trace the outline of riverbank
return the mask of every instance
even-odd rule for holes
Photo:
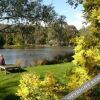
[[[33,45],[5,45],[4,44],[3,49],[23,49],[30,48],[28,49],[35,48],[35,46]]]
[[[60,83],[63,83],[68,82],[69,77],[68,76],[69,75],[71,70],[74,66],[72,63],[63,63],[63,64],[47,65],[40,66],[34,67],[30,67],[24,68],[23,72],[21,73],[12,73],[5,75],[5,74],[4,72],[0,72],[0,100],[9,100],[7,99],[12,100],[18,100],[18,99],[15,95],[16,92],[18,88],[19,82],[20,79],[22,74],[25,73],[35,73],[41,76],[39,77],[42,79],[43,79],[46,73],[51,72],[53,73],[55,77],[59,80]],[[67,73],[67,77],[65,77],[65,76]]]
[[[64,46],[55,46],[57,45],[53,46],[44,44],[46,45],[38,45],[28,44],[26,45],[5,45],[4,44],[3,49],[27,49],[40,48],[44,48],[57,47],[68,47],[75,48],[72,46],[66,46],[68,45]]]

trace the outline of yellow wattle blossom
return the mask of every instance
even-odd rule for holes
[[[79,37],[76,38],[76,43],[77,45],[74,50],[75,50],[75,55],[72,57],[74,58],[73,62],[75,65],[84,67],[88,68],[90,74],[93,74],[90,72],[93,72],[95,67],[99,65],[100,65],[100,43],[98,38],[92,36],[88,38],[90,39],[86,38],[88,37],[82,36],[81,37],[77,38]],[[96,46],[92,46],[91,42],[92,44],[92,42],[95,43],[96,41],[97,45]]]
[[[47,73],[44,80],[45,82],[45,84],[49,85],[47,86],[53,85],[57,82],[56,81],[52,73],[48,73],[48,75]]]
[[[69,89],[69,90],[73,90],[77,88],[83,84],[85,82],[90,79],[89,75],[88,74],[88,70],[84,67],[75,67],[75,69],[73,69],[72,74],[70,78],[69,83],[67,85]]]
[[[52,73],[47,73],[44,79],[45,80],[40,80],[39,76],[34,74],[23,74],[21,79],[20,82],[19,88],[16,94],[21,97],[19,98],[22,100],[35,100],[33,99],[40,100],[52,100],[50,99],[54,100],[58,100],[62,97],[64,92],[66,91],[67,92],[66,86],[64,86],[60,84],[56,83],[56,81],[57,81]]]
[[[94,19],[98,20],[99,23],[100,21],[100,7],[97,9],[93,9],[91,13],[91,18]]]

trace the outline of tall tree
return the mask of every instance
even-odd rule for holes
[[[53,5],[46,5],[42,4],[42,0],[1,0],[0,3],[0,22],[6,21],[5,22],[13,24],[12,25],[7,25],[6,24],[4,28],[0,28],[0,31],[4,33],[4,32],[9,33],[17,33],[17,36],[19,32],[21,37],[22,37],[22,41],[25,43],[30,42],[28,41],[33,42],[35,42],[34,38],[38,37],[37,42],[38,41],[44,41],[45,40],[44,37],[46,38],[44,33],[48,33],[47,31],[47,27],[49,23],[51,23],[54,19],[56,15],[56,13],[54,9],[55,8],[51,6]],[[41,25],[43,25],[44,23],[46,28],[45,31],[45,32],[42,31],[44,30]],[[40,40],[39,39],[39,37],[42,37],[41,40]],[[19,35],[17,39],[19,40]],[[13,25],[14,26],[12,29],[12,26]],[[29,41],[31,40],[32,40],[33,41]],[[31,39],[29,40],[27,39]]]
[[[100,0],[83,0],[84,11],[85,17],[87,20],[87,21],[91,23],[90,27],[89,28],[89,33],[84,36],[80,37],[76,39],[76,43],[77,45],[75,49],[75,53],[74,60],[75,58],[74,62],[80,66],[84,66],[88,68],[89,70],[89,74],[94,75],[92,74],[98,73],[97,70],[97,66],[99,66],[100,64]],[[81,3],[82,3],[82,0],[70,0],[70,1],[68,0],[68,1],[71,5],[75,5],[76,7],[76,4]]]
[[[46,26],[47,28],[47,25],[51,23],[53,21],[54,21],[57,15],[57,13],[55,11],[53,6],[51,5],[43,5],[41,14],[42,18],[42,20]]]
[[[77,8],[78,4],[83,3],[84,9],[84,14],[86,15],[84,15],[87,20],[90,24],[89,28],[87,29],[89,30],[88,33],[82,36],[76,38],[76,45],[75,50],[74,61],[72,62],[78,66],[80,66],[80,68],[84,69],[84,67],[86,68],[85,71],[87,68],[87,75],[92,76],[96,75],[100,73],[100,45],[100,0],[67,0],[70,5],[74,5],[75,8],[76,6]],[[95,89],[93,89],[85,94],[85,98],[83,99],[91,99],[95,100],[100,99],[99,97],[99,93],[100,94],[98,90],[100,90],[100,85],[97,86],[93,88]],[[74,82],[74,81],[71,81],[72,85],[76,84]],[[83,76],[79,77],[79,78],[83,78],[81,77]],[[81,79],[79,82],[81,83]],[[72,79],[74,79],[73,77]],[[77,85],[77,82],[76,83]],[[94,94],[96,95],[93,95]]]
[[[68,45],[71,39],[75,37],[76,35],[77,37],[78,30],[74,27],[76,26],[69,26],[66,21],[65,19],[66,17],[62,15],[60,16],[48,26],[48,40],[49,44],[54,45],[60,45],[60,46],[64,45]]]
[[[37,16],[38,11],[40,11],[37,9],[41,7],[41,0],[0,0],[0,18],[1,22],[3,20],[8,20],[9,22],[9,20],[13,22],[20,23],[18,22],[22,21],[26,22],[24,21],[29,22],[30,22],[30,18],[32,21],[35,21],[35,18],[39,17],[40,15]]]

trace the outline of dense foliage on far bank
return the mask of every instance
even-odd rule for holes
[[[8,46],[15,48],[26,46],[42,45],[59,46],[63,46],[70,45],[70,40],[78,35],[78,31],[75,26],[71,25],[68,25],[66,21],[66,17],[63,15],[58,15],[53,6],[51,5],[47,5],[43,4],[42,0],[35,0],[30,1],[26,0],[22,0],[17,2],[17,0],[16,0],[12,2],[12,0],[5,0],[5,2],[1,1],[0,2],[0,8],[1,6],[0,12],[1,10],[0,17],[0,22],[1,20],[0,29],[0,44],[0,48],[5,47],[10,47]],[[5,24],[2,24],[3,21],[5,21]],[[6,18],[5,16],[6,14]],[[4,9],[6,10],[3,10]]]
[[[66,46],[71,45],[70,42],[70,40],[78,35],[78,31],[75,26],[71,26],[66,23],[62,17],[60,17],[60,18],[51,23],[46,27],[41,26],[41,25],[25,26],[19,26],[21,27],[16,26],[14,27],[12,26],[14,30],[20,30],[21,32],[14,33],[14,32],[7,33],[6,31],[6,33],[2,32],[0,34],[0,47],[3,48],[1,47],[8,48],[23,48],[25,46],[31,48],[29,47],[40,46]]]

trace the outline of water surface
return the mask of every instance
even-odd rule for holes
[[[61,54],[63,55],[63,54],[72,52],[72,49],[67,47],[51,47],[53,48],[49,47],[51,48],[41,48],[27,49],[0,49],[0,53],[4,55],[5,60],[6,64],[15,64],[16,62],[16,60],[21,60],[22,61],[22,65],[25,66],[29,65],[32,61],[39,59],[44,59],[51,60],[55,57],[54,56]]]

